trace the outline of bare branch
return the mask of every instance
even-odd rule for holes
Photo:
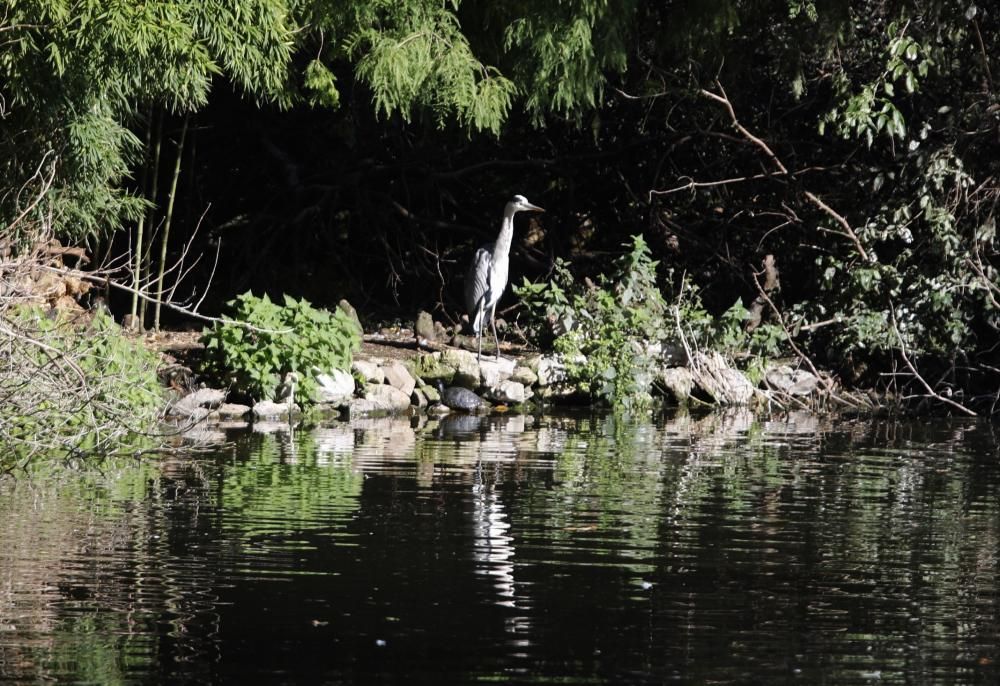
[[[978,416],[974,411],[955,401],[936,392],[919,373],[907,354],[906,346],[897,325],[895,314],[895,309],[890,305],[891,323],[893,332],[899,344],[899,352],[904,363],[914,378],[922,385],[926,392],[926,396],[933,399],[950,406],[969,416]]]
[[[853,242],[857,251],[865,262],[871,262],[868,254],[865,250],[853,229],[844,217],[834,210],[817,196],[809,191],[805,191],[804,195],[811,203],[831,217],[844,229],[843,232],[827,231],[847,238]]]
[[[720,81],[716,79],[715,84],[721,95],[712,92],[705,89],[699,91],[702,95],[722,104],[726,109],[730,116],[732,125],[749,141],[760,149],[768,156],[778,169],[778,173],[783,174],[787,174],[788,170],[770,147],[760,138],[756,136],[747,129],[739,122],[732,104],[727,95]]]

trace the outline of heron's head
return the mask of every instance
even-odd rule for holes
[[[514,212],[526,211],[541,212],[546,211],[542,208],[532,204],[522,195],[515,195],[507,205],[512,208]]]

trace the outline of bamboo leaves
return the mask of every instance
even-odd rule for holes
[[[383,21],[357,28],[350,36],[345,46],[348,55],[357,59],[356,75],[372,88],[376,110],[387,116],[397,113],[408,121],[419,106],[429,109],[440,127],[454,118],[468,129],[498,133],[509,112],[516,87],[495,68],[483,64],[475,55],[454,14],[443,7],[431,3],[415,2],[385,13]]]

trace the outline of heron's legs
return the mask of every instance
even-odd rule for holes
[[[481,298],[476,319],[479,323],[479,327],[474,329],[477,336],[478,349],[477,356],[477,362],[481,362],[482,336],[482,326],[483,322],[482,320],[485,314],[484,310],[485,308],[485,301]]]
[[[491,320],[492,328],[494,335],[496,356],[496,360],[499,361],[500,357],[499,350],[499,344],[495,320],[495,304],[491,311]]]

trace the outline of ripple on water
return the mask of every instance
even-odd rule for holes
[[[599,415],[454,417],[440,422],[369,420],[276,434],[230,434],[233,444],[213,455],[173,456],[70,479],[40,477],[0,490],[0,680],[113,682],[250,680],[361,683],[390,680],[417,683],[522,682],[681,683],[994,683],[1000,650],[997,564],[1000,547],[1000,470],[991,426],[961,422],[840,421],[794,413],[765,417],[733,412],[630,423]]]

